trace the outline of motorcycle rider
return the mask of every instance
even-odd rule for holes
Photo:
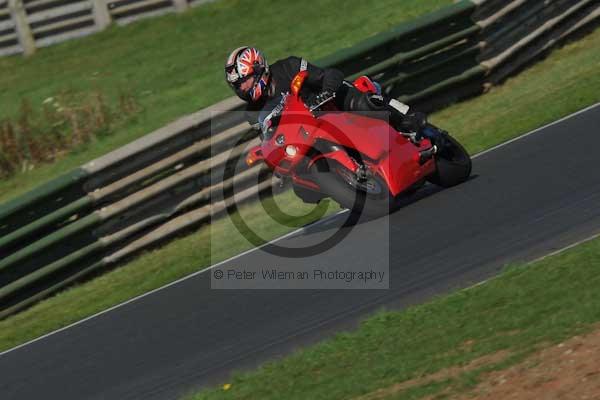
[[[384,118],[388,117],[392,126],[416,143],[422,138],[422,132],[427,122],[426,115],[420,112],[411,110],[408,106],[396,100],[390,99],[378,94],[362,92],[354,87],[351,83],[344,80],[344,75],[341,71],[331,68],[321,68],[301,58],[293,56],[277,61],[270,66],[261,51],[254,47],[242,46],[232,51],[228,57],[225,66],[225,76],[229,85],[240,98],[248,103],[246,107],[248,121],[254,127],[258,127],[258,113],[270,99],[288,91],[292,80],[297,73],[304,70],[308,71],[308,76],[303,86],[308,88],[312,95],[308,101],[309,105],[316,105],[331,97],[335,93],[334,101],[339,110],[359,113],[363,112],[373,116],[385,114]]]

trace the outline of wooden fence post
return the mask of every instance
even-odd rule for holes
[[[26,12],[22,0],[9,0],[8,5],[11,17],[15,24],[15,28],[19,42],[23,50],[25,56],[29,56],[35,53],[36,50],[35,41],[32,31],[28,23]]]
[[[108,10],[108,0],[92,0],[93,10],[92,8],[95,24],[99,30],[103,30],[111,24],[112,18]]]
[[[186,11],[189,7],[187,0],[172,0],[175,8],[176,12],[180,13]]]

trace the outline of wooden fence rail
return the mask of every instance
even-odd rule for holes
[[[127,24],[137,20],[172,12],[183,12],[190,7],[196,6],[206,3],[211,0],[4,0],[0,0],[0,56],[11,55],[20,53],[26,56],[34,54],[37,48],[48,46],[68,40],[92,34],[104,30],[113,23],[121,25]]]
[[[88,163],[0,206],[0,318],[15,312],[72,283],[206,221],[225,210],[225,201],[213,195],[234,184],[241,189],[241,199],[251,199],[257,192],[271,189],[270,179],[257,181],[258,168],[241,167],[231,179],[216,179],[228,157],[244,153],[244,146],[257,143],[256,133],[249,131],[242,112],[243,103],[238,98],[230,98],[203,110],[184,117],[127,145]],[[600,19],[599,0],[476,0],[464,0],[438,11],[374,36],[352,47],[341,50],[315,63],[324,67],[338,67],[349,79],[366,72],[381,83],[386,93],[422,110],[441,107],[465,96],[481,93],[488,85],[498,82],[566,37]],[[52,12],[57,8],[44,8],[56,4],[73,14],[75,9],[81,13],[69,20],[84,21],[83,17],[92,14],[94,3],[78,0],[33,0],[25,3],[25,8],[36,9],[38,14]],[[59,21],[39,20],[40,24],[24,30],[14,23],[16,34],[33,37],[57,28]],[[121,9],[138,4],[160,4],[148,1],[119,2]],[[11,7],[11,15],[23,14],[23,8]],[[118,14],[109,10],[103,21]],[[0,31],[10,40],[10,32]],[[12,25],[5,22],[4,27],[11,29]]]

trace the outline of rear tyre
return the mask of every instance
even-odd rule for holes
[[[351,212],[364,214],[370,216],[377,217],[385,215],[394,210],[396,204],[395,199],[391,194],[387,185],[383,179],[377,175],[369,176],[367,180],[363,182],[358,182],[354,173],[336,161],[330,160],[319,160],[316,164],[311,167],[311,173],[323,192],[332,198],[343,207],[351,210]]]
[[[426,179],[430,182],[443,187],[450,187],[461,183],[467,180],[471,174],[472,164],[470,156],[461,144],[446,132],[441,131],[443,138],[442,143],[444,143],[442,147],[435,156],[436,162],[436,171]]]

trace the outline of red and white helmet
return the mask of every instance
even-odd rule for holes
[[[228,83],[239,97],[246,101],[258,101],[266,93],[269,76],[269,67],[266,59],[259,50],[253,47],[243,46],[232,51],[227,59],[225,66],[225,76]],[[255,78],[254,83],[250,89],[245,91],[241,90],[240,86],[243,82],[253,77]]]

